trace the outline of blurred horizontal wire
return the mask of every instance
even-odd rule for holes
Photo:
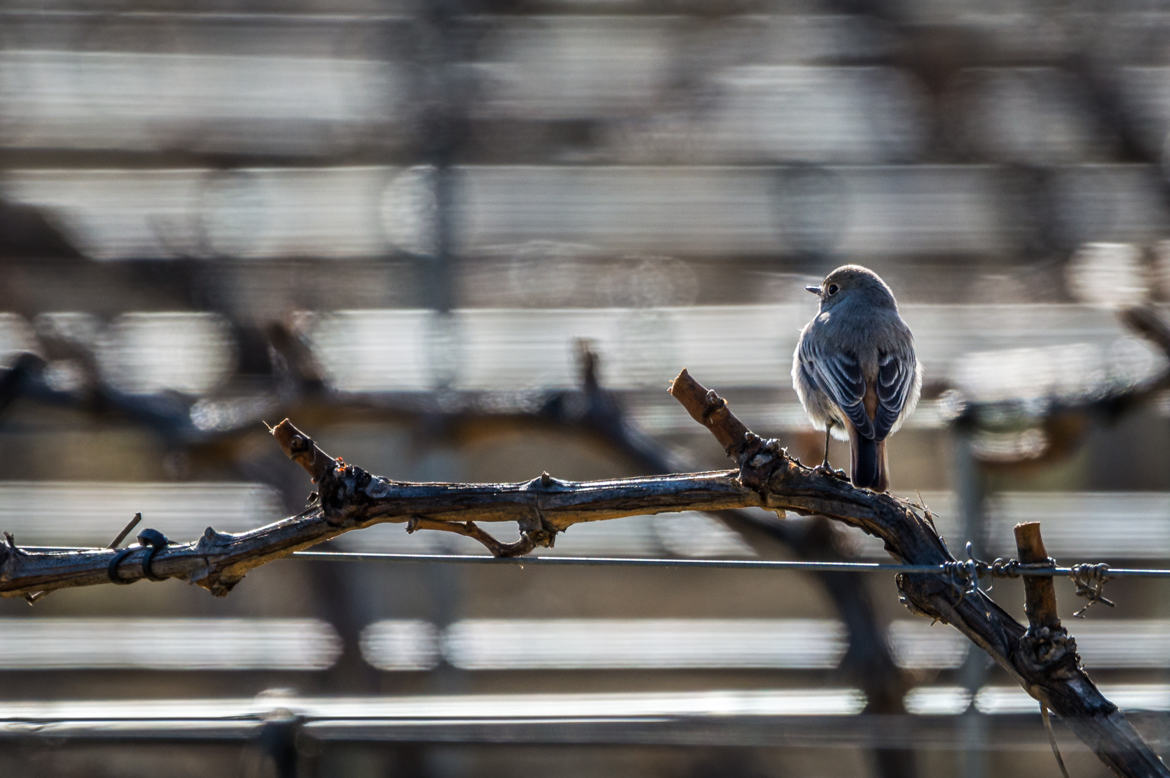
[[[195,730],[198,724],[268,718],[275,712],[302,717],[313,732],[323,729],[312,724],[332,720],[357,737],[361,722],[380,722],[387,727],[429,723],[434,737],[451,738],[461,723],[478,722],[483,726],[520,721],[533,737],[540,722],[571,727],[573,723],[653,717],[675,729],[682,719],[712,717],[730,721],[737,717],[855,716],[861,712],[866,700],[858,689],[804,688],[665,692],[472,694],[416,696],[312,697],[273,693],[251,698],[211,698],[103,700],[0,701],[0,723],[5,735],[19,734],[18,725],[95,722],[114,739],[127,733],[115,723],[154,722]],[[913,716],[954,716],[967,710],[971,692],[952,686],[919,686],[907,694],[907,708]],[[1170,710],[1170,684],[1112,684],[1104,683],[1101,691],[1126,710]],[[1019,687],[987,686],[976,695],[976,710],[986,715],[1007,716],[1025,712],[1035,720],[1036,701]],[[953,730],[948,730],[945,743],[953,746]],[[1041,739],[1035,748],[1047,748]],[[776,734],[769,730],[769,744]]]
[[[468,258],[548,242],[579,245],[595,258],[642,251],[682,258],[776,257],[815,249],[867,263],[945,257],[1012,258],[1038,227],[1002,204],[1006,196],[1023,209],[1032,195],[1011,170],[983,164],[781,165],[482,165],[452,166],[454,252]],[[339,166],[283,167],[112,169],[9,168],[0,179],[6,199],[51,213],[71,243],[86,256],[102,260],[187,257],[286,258],[358,258],[418,252],[434,244],[433,187],[427,166]],[[1099,164],[1056,166],[1049,175],[1047,195],[1060,216],[1047,225],[1066,246],[1088,241],[1152,242],[1164,237],[1167,221],[1160,204],[1162,173],[1155,164]]]
[[[857,689],[794,688],[778,689],[667,692],[482,694],[468,695],[303,697],[278,695],[244,698],[161,700],[104,700],[0,701],[0,720],[75,720],[104,718],[112,720],[155,719],[216,719],[250,717],[277,707],[310,718],[322,717],[361,720],[431,720],[437,723],[450,718],[474,718],[478,719],[637,716],[658,716],[675,717],[693,715],[753,716],[854,715],[864,708],[864,697]]]
[[[747,668],[827,669],[836,668],[846,650],[845,629],[838,621],[825,619],[550,619],[466,619],[447,625],[441,638],[443,655],[454,667],[467,670],[550,669],[724,669]]]
[[[973,701],[975,710],[986,715],[1005,715],[1035,712],[1037,702],[1019,687],[987,685],[976,692],[973,700],[971,691],[958,686],[921,686],[910,690],[905,697],[906,712],[914,715],[941,716],[965,714]],[[1141,684],[1109,683],[1100,683],[1100,689],[1114,704],[1130,713],[1143,710],[1156,711],[1170,710],[1170,685],[1155,683]],[[1124,640],[1119,636],[1114,636],[1113,640]]]
[[[466,671],[706,669],[716,671],[744,669],[807,670],[838,668],[846,648],[846,625],[835,619],[767,618],[540,618],[468,618],[443,626],[419,619],[383,619],[364,626],[359,640],[361,656],[369,665],[385,672],[420,672],[433,670],[443,662]],[[333,626],[319,619],[156,617],[0,617],[5,640],[0,645],[0,660],[6,672],[71,669],[225,671],[265,669],[275,671],[323,671],[333,666],[343,650],[340,638]],[[1094,670],[1170,668],[1170,656],[1162,649],[1170,636],[1170,619],[1096,619],[1076,625],[1078,646]],[[954,669],[962,665],[971,644],[956,632],[921,621],[895,620],[889,625],[887,637],[897,666],[908,669]]]
[[[0,664],[5,670],[124,669],[202,671],[269,670],[320,671],[332,667],[342,653],[342,642],[334,627],[321,619],[154,617],[113,616],[88,618],[52,617],[0,617]]]
[[[721,670],[755,668],[801,670],[837,668],[844,654],[847,634],[845,625],[836,619],[582,618],[468,618],[442,627],[418,620],[391,619],[372,622],[361,631],[361,653],[370,665],[388,671],[433,669],[441,660],[467,671],[530,671],[536,669],[704,669]],[[1170,668],[1170,656],[1162,649],[1170,636],[1170,619],[1095,619],[1078,623],[1075,631],[1079,648],[1094,669]],[[960,633],[922,621],[896,620],[889,625],[887,637],[897,666],[908,669],[954,669],[961,666],[972,645]]]

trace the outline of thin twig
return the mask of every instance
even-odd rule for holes
[[[142,520],[142,515],[139,511],[131,519],[108,545],[107,548],[116,550],[125,538]]]

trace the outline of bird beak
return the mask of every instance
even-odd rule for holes
[[[819,295],[821,295],[822,291],[820,286],[811,285],[805,287],[806,291]]]

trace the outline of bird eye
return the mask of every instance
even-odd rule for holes
[[[838,284],[831,284],[827,287],[827,291],[829,295],[835,295],[839,290]]]

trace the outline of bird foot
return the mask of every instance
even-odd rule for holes
[[[832,477],[845,481],[849,480],[848,474],[842,469],[835,469],[826,462],[823,462],[812,469],[815,473]]]

